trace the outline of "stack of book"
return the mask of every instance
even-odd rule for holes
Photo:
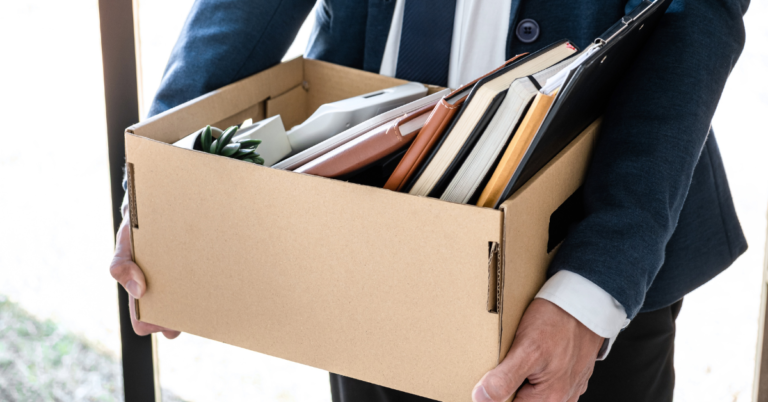
[[[281,124],[265,120],[260,127],[246,128],[249,138],[280,143],[280,151],[265,156],[265,160],[274,168],[344,180],[456,203],[466,203],[496,209],[603,112],[605,104],[623,72],[651,31],[642,27],[655,23],[667,7],[665,2],[644,2],[581,51],[568,40],[559,41],[533,53],[516,56],[495,70],[453,91],[443,90],[427,95],[427,88],[416,82],[323,106],[303,124],[286,132]]]

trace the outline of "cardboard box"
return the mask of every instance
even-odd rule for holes
[[[265,167],[168,145],[208,124],[224,128],[248,118],[259,119],[280,113],[287,127],[300,123],[322,104],[401,84],[400,80],[299,57],[184,104],[127,129],[126,144],[134,257],[146,275],[148,291],[135,307],[140,320],[442,401],[469,401],[473,385],[505,356],[524,310],[545,280],[545,273],[559,239],[550,239],[550,227],[565,224],[551,221],[553,214],[581,184],[597,131],[597,122],[582,134],[498,210],[452,203]]]

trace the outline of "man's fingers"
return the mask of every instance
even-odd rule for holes
[[[162,332],[164,336],[168,339],[174,339],[180,335],[180,333],[179,331],[169,330],[163,330]]]
[[[162,332],[164,328],[156,325],[143,322],[137,320],[132,317],[132,325],[135,333],[140,336],[145,336],[153,333]]]
[[[575,399],[569,398],[568,391],[557,387],[550,383],[551,384],[526,384],[518,390],[518,391],[513,402],[571,402]]]
[[[495,368],[487,373],[474,388],[472,396],[474,402],[502,402],[507,400],[520,386],[530,374],[532,374],[536,363],[537,355],[535,350],[527,347],[525,342],[514,344],[503,361]]]
[[[514,393],[516,402],[567,402],[578,398],[588,381],[602,339],[558,306],[544,299],[535,299],[527,309],[516,332],[515,339],[509,352],[505,358],[497,367],[486,374],[476,386],[472,395],[475,402],[504,402]],[[527,378],[528,382],[520,386]]]
[[[583,391],[578,392],[574,393],[570,399],[568,399],[568,402],[577,402],[586,390],[586,387],[582,387]]]
[[[169,339],[173,339],[179,335],[178,331],[171,330],[160,326],[140,321],[136,318],[134,299],[133,297],[129,297],[129,307],[132,326],[136,334],[140,336],[148,335],[153,333],[162,332]]]
[[[166,338],[173,339],[179,336],[180,332],[168,329],[160,326],[139,321],[136,317],[135,308],[135,299],[139,299],[144,293],[146,289],[146,283],[142,270],[134,263],[131,249],[129,221],[128,215],[126,215],[117,233],[115,253],[112,261],[110,265],[110,273],[114,279],[118,281],[125,289],[129,294],[129,306],[132,326],[136,334],[142,336],[148,335],[152,333],[162,332]]]
[[[174,339],[180,335],[180,331],[171,330],[160,326],[139,321],[132,317],[132,325],[135,333],[140,336],[151,335],[149,334],[155,333],[162,332],[164,336],[168,339]]]
[[[130,295],[137,299],[141,297],[146,289],[145,279],[143,274],[139,267],[133,261],[131,252],[130,235],[130,230],[127,217],[126,217],[119,228],[116,241],[116,247],[114,256],[110,266],[110,273],[114,279],[118,281],[126,290]]]
[[[114,279],[118,281],[132,297],[139,299],[144,293],[146,289],[145,280],[143,274],[138,266],[132,260],[123,260],[121,261],[116,258],[114,258],[110,266],[110,273]]]
[[[507,400],[517,389],[524,379],[519,381],[515,379],[526,374],[499,372],[493,370],[485,374],[473,390],[472,395],[473,402],[502,402]]]
[[[588,371],[588,375],[583,381],[577,393],[577,397],[582,395],[587,392],[588,385],[588,381],[591,376],[592,372],[592,370]]]
[[[117,233],[116,240],[115,258],[126,259],[132,260],[131,242],[130,235],[130,219],[127,214],[123,219]]]

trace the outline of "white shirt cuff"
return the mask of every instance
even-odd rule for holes
[[[593,332],[607,340],[599,352],[597,360],[603,360],[608,354],[612,345],[622,328],[629,324],[624,307],[608,293],[597,285],[580,275],[570,271],[564,270],[558,272],[547,281],[535,297],[550,301],[566,311]]]

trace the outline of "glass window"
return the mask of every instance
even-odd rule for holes
[[[0,374],[0,400],[17,401],[90,400],[122,400],[122,375],[116,286],[108,271],[113,249],[109,172],[108,168],[98,2],[65,2],[49,0],[0,1],[0,119],[4,128],[0,150]]]

